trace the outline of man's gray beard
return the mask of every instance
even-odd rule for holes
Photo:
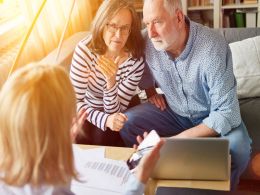
[[[165,49],[164,48],[160,46],[156,46],[157,44],[153,42],[152,41],[154,48],[158,51],[164,51]]]

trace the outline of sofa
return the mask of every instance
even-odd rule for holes
[[[240,106],[241,115],[244,122],[248,130],[250,136],[252,140],[252,152],[251,159],[247,168],[240,180],[253,180],[258,182],[251,182],[260,185],[260,90],[259,92],[260,86],[260,37],[257,37],[259,45],[253,42],[252,46],[251,46],[248,38],[253,37],[260,36],[260,28],[227,28],[225,29],[214,29],[219,33],[224,36],[226,40],[229,44],[232,52],[234,73],[237,79],[238,85],[238,95]],[[246,62],[242,62],[238,65],[240,63],[237,59],[243,60],[241,56],[244,56]],[[250,51],[252,50],[256,53],[256,59],[250,55],[254,52]],[[238,57],[233,53],[237,53]],[[256,46],[256,50],[253,48]],[[246,73],[249,71],[250,73]],[[252,61],[249,63],[247,62]]]

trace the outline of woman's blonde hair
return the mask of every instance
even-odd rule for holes
[[[101,55],[105,53],[107,47],[103,39],[103,32],[106,25],[120,10],[124,9],[128,9],[131,13],[132,17],[132,21],[130,33],[128,39],[126,43],[126,47],[133,57],[138,58],[138,59],[143,56],[144,48],[144,41],[141,34],[141,21],[133,6],[129,1],[125,0],[104,0],[100,7],[99,8],[94,19],[92,23],[91,29],[92,39],[90,46],[90,47],[93,51],[94,52]]]
[[[75,105],[76,101],[74,92],[67,73],[62,67],[50,65],[34,64],[30,64],[18,70],[7,80],[0,93],[0,171],[2,174],[1,178],[6,184],[17,186],[22,186],[29,183],[33,186],[38,186],[43,184],[50,185],[61,185],[68,184],[72,178],[77,177],[74,167],[71,138],[70,137],[70,129],[73,117],[76,111]]]

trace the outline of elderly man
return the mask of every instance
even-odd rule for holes
[[[228,138],[230,145],[230,151],[232,159],[231,170],[231,190],[235,189],[239,181],[240,176],[246,167],[250,158],[251,142],[244,124],[241,119],[240,111],[236,91],[236,81],[233,73],[231,53],[230,49],[222,36],[217,34],[207,27],[201,25],[189,20],[183,13],[180,0],[145,0],[143,10],[143,21],[147,28],[144,34],[146,41],[146,47],[145,51],[147,64],[154,79],[165,95],[166,103],[160,94],[155,94],[149,98],[150,102],[142,104],[124,113],[129,117],[120,133],[125,143],[129,146],[136,143],[135,136],[141,134],[145,131],[156,130],[160,136],[165,137],[173,136],[182,138],[193,137],[209,137],[216,136]],[[143,78],[144,84],[149,87],[149,79]]]

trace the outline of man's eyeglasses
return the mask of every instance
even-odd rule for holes
[[[106,24],[107,28],[108,31],[112,33],[115,33],[119,30],[122,35],[128,35],[130,32],[130,26],[128,25],[120,26],[120,27],[115,24]]]

